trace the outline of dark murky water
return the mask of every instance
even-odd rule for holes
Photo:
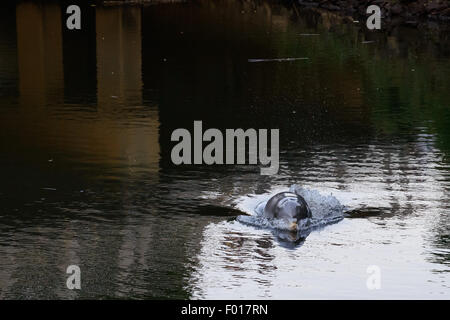
[[[26,2],[0,9],[0,298],[295,298],[449,298],[450,272],[450,42],[447,35],[427,34],[411,29],[397,29],[388,34],[365,33],[358,25],[342,24],[334,15],[305,13],[262,1],[242,3],[230,0],[128,7],[83,7],[82,31],[70,31],[65,28],[65,4],[34,4]],[[260,176],[258,166],[173,166],[170,160],[170,135],[175,128],[192,128],[193,120],[202,120],[204,127],[227,128],[280,128],[281,167],[277,176]],[[310,234],[304,243],[292,249],[282,245],[269,230],[255,228],[235,221],[217,207],[235,207],[251,212],[258,201],[295,183],[334,196],[354,213],[342,221]],[[66,266],[77,263],[82,270],[82,291],[71,291],[66,288]],[[366,284],[369,265],[378,265],[381,271],[381,290],[368,290]],[[251,63],[247,59],[302,58],[309,60]]]

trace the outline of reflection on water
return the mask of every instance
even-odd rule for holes
[[[265,2],[241,2],[230,0],[141,6],[83,7],[83,30],[71,32],[64,27],[65,4],[21,2],[0,8],[0,202],[0,298],[89,298],[112,297],[156,298],[306,298],[323,297],[346,298],[448,298],[449,288],[450,253],[449,249],[450,177],[449,40],[446,34],[425,35],[415,30],[396,29],[387,34],[367,33],[329,13],[294,12],[289,8]],[[250,166],[173,166],[170,160],[170,135],[176,127],[192,128],[193,120],[202,120],[205,127],[226,128],[280,128],[281,171],[275,176],[259,176],[259,168]],[[269,230],[254,228],[229,219],[237,213],[220,208],[235,206],[250,213],[260,200],[287,188],[294,183],[334,196],[353,213],[341,222],[311,233],[301,246],[286,247]],[[77,263],[82,269],[82,291],[67,291],[65,267]],[[379,265],[382,273],[382,290],[366,290],[367,266]],[[303,58],[307,60],[248,63],[248,59]]]

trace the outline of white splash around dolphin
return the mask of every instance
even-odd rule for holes
[[[307,203],[312,213],[312,217],[308,219],[304,219],[300,221],[297,227],[297,232],[308,232],[313,229],[322,227],[339,221],[344,218],[344,211],[345,207],[341,204],[337,198],[332,195],[324,195],[315,190],[306,189],[296,185],[292,185],[289,190],[290,192],[295,193],[303,197]],[[249,216],[242,215],[237,217],[237,220],[242,223],[264,228],[286,231],[296,231],[291,229],[291,222],[283,219],[271,219],[264,216],[264,208],[268,200],[272,195],[266,197],[265,201],[259,201],[254,210]]]

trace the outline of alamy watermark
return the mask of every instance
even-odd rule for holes
[[[259,172],[263,175],[272,175],[278,173],[279,167],[279,129],[270,129],[270,154],[269,156],[268,137],[268,129],[262,129],[257,130],[251,128],[244,131],[243,129],[226,129],[224,134],[218,129],[210,128],[203,132],[202,121],[194,121],[193,139],[189,130],[182,128],[177,129],[172,132],[171,141],[179,142],[172,148],[171,155],[171,160],[175,165],[186,164],[205,164],[209,165],[216,164],[220,165],[225,164],[239,164],[262,165]],[[203,147],[203,142],[209,142],[204,148]],[[248,153],[248,162],[246,162],[246,156]]]
[[[77,5],[69,5],[66,10],[66,14],[69,14],[66,21],[66,27],[70,30],[81,30],[81,8]],[[381,10],[379,6],[375,5],[371,5],[366,9],[366,13],[370,15],[366,21],[366,25],[369,30],[377,29],[377,30],[381,29]]]
[[[76,289],[80,290],[81,288],[81,270],[79,266],[75,265],[69,265],[66,270],[66,273],[71,275],[67,278],[66,283],[66,285],[68,289],[72,290]]]
[[[369,290],[377,290],[381,289],[381,269],[379,266],[375,265],[371,265],[367,267],[366,272],[370,275],[367,279],[366,281],[366,285]]]
[[[77,5],[71,5],[67,7],[66,12],[66,13],[71,15],[66,19],[66,27],[70,30],[75,30],[73,29],[80,30],[81,28],[81,10],[79,6]]]
[[[374,30],[374,29],[378,30],[381,29],[381,10],[379,6],[375,5],[371,5],[367,8],[366,12],[367,14],[371,14],[368,18],[366,24],[367,28],[370,30]]]

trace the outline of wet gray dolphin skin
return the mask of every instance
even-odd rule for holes
[[[264,215],[268,218],[285,219],[291,222],[294,218],[297,222],[303,219],[312,218],[311,210],[303,197],[294,193],[290,192],[282,192],[273,196],[266,204],[264,210]]]

